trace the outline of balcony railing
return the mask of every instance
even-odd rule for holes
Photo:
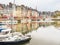
[[[12,21],[0,21],[0,24],[11,24],[11,22]],[[17,21],[15,19],[12,23],[13,24],[17,24]]]
[[[0,14],[8,14],[12,13],[12,10],[0,10]]]

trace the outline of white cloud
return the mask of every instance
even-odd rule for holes
[[[49,11],[60,10],[60,0],[15,0],[15,3],[20,5],[23,4],[29,7],[36,8],[37,5],[38,10],[43,11],[44,10],[45,11]],[[8,4],[8,2],[13,2],[13,0],[1,0],[0,3],[3,3]]]
[[[9,2],[13,2],[13,0],[0,0],[0,3],[4,4],[8,4]]]
[[[55,7],[57,8],[54,9],[59,10],[60,10],[60,3],[57,3]]]
[[[54,10],[57,10],[58,7],[56,8],[56,5],[58,5],[57,3],[59,3],[60,1],[59,0],[45,0],[45,1],[43,0],[41,1],[41,3],[39,3],[39,5],[38,5],[39,8],[37,9],[42,11],[54,11]],[[40,1],[39,1],[40,2]],[[60,5],[60,4],[59,5]],[[59,9],[58,10],[59,10]]]

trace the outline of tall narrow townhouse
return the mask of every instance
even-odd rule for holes
[[[32,28],[31,23],[31,22],[32,10],[31,8],[28,8],[27,19],[27,26],[29,31],[31,31],[31,26]]]
[[[32,29],[37,29],[39,25],[38,20],[39,16],[39,12],[37,10],[33,9],[32,12]]]
[[[60,11],[55,11],[53,16],[52,20],[55,21],[55,26],[60,27]]]

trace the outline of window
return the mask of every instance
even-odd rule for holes
[[[18,23],[21,23],[21,20],[18,20]]]

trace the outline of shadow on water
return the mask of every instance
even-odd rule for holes
[[[26,42],[25,42],[14,44],[7,44],[10,45],[25,45],[30,43],[30,41]]]
[[[29,43],[28,41],[27,43],[15,44],[13,45],[25,45]]]

